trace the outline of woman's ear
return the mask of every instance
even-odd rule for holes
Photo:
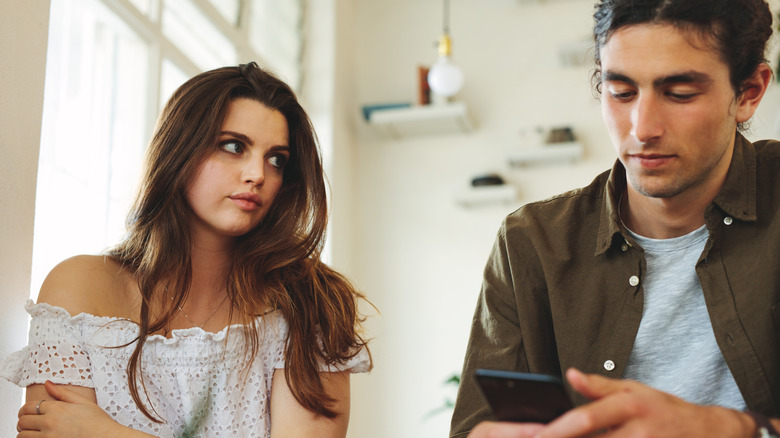
[[[772,69],[765,63],[761,63],[756,69],[752,76],[743,82],[740,95],[737,96],[737,103],[736,122],[741,123],[746,122],[753,116],[769,85],[772,79]]]

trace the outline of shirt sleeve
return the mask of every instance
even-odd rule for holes
[[[372,367],[370,356],[367,347],[363,346],[353,357],[342,363],[329,364],[324,361],[321,361],[319,367],[320,372],[337,372],[348,371],[353,374],[360,373],[365,373],[370,371]],[[281,369],[285,368],[285,359],[282,351],[282,353],[276,361],[273,367],[275,369]]]
[[[365,373],[371,370],[371,362],[369,353],[367,347],[363,346],[354,356],[343,363],[335,364],[326,364],[324,363],[320,365],[320,371],[325,372],[333,372],[348,371],[351,373]]]
[[[324,360],[320,360],[319,369],[322,372],[337,372],[348,371],[351,373],[365,373],[371,370],[372,364],[370,354],[367,346],[363,345],[359,349],[352,357],[341,363],[326,363]],[[276,358],[273,369],[285,369],[284,345],[289,342],[286,338],[289,330],[286,321],[282,334],[284,338],[284,342],[279,344],[279,348],[274,353]],[[323,347],[322,342],[322,336],[318,329],[317,339],[321,349]]]
[[[5,379],[21,387],[26,387],[33,384],[43,384],[47,379],[57,384],[67,384],[93,388],[91,362],[88,354],[80,338],[81,331],[79,322],[73,318],[63,309],[45,304],[34,304],[29,300],[25,307],[31,317],[28,346],[0,361],[0,377]]]
[[[482,285],[474,315],[451,426],[450,437],[464,437],[480,422],[492,419],[492,414],[481,393],[474,378],[474,372],[480,368],[526,371],[528,367],[524,351],[520,325],[515,297],[515,277],[518,266],[513,266],[507,239],[506,220],[500,229],[486,265]]]

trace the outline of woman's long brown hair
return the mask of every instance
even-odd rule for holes
[[[237,98],[250,98],[283,115],[289,125],[290,158],[285,168],[282,187],[259,226],[237,240],[225,286],[232,305],[230,316],[249,328],[250,361],[257,355],[259,348],[257,317],[267,309],[276,309],[285,318],[289,328],[285,354],[285,375],[291,392],[300,404],[316,414],[332,418],[339,413],[330,408],[334,400],[324,391],[320,376],[320,365],[345,363],[367,345],[360,332],[361,318],[356,307],[363,296],[342,276],[320,260],[327,223],[326,190],[320,154],[312,124],[290,88],[283,82],[253,62],[236,67],[225,67],[197,75],[181,86],[170,99],[159,118],[147,155],[144,175],[137,199],[128,217],[126,238],[107,253],[135,275],[142,297],[138,338],[127,368],[131,396],[141,411],[153,421],[161,421],[152,414],[154,407],[145,405],[141,398],[138,381],[145,388],[141,363],[142,350],[147,336],[159,332],[167,333],[177,309],[186,299],[191,281],[191,210],[184,193],[201,164],[217,147],[218,135],[230,101]],[[164,286],[173,300],[160,314],[151,315],[150,304]]]

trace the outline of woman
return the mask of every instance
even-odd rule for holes
[[[128,221],[127,238],[103,256],[76,256],[54,267],[42,286],[37,304],[27,303],[32,318],[29,345],[0,364],[0,375],[27,389],[26,400],[19,413],[18,437],[37,436],[38,431],[58,436],[141,436],[344,437],[347,429],[349,406],[349,372],[366,372],[372,367],[356,308],[360,295],[346,279],[319,261],[326,227],[326,196],[321,160],[311,123],[288,86],[253,63],[206,72],[189,80],[176,91],[163,111],[148,152],[143,182]]]

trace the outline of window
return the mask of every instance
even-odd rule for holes
[[[204,70],[254,60],[277,73],[294,88],[300,89],[300,70],[303,0],[276,1],[265,0],[51,0],[51,6],[43,121],[38,174],[32,272],[31,297],[35,299],[46,274],[60,261],[75,254],[100,252],[122,239],[126,214],[134,197],[144,152],[160,108],[177,87],[188,78]]]

